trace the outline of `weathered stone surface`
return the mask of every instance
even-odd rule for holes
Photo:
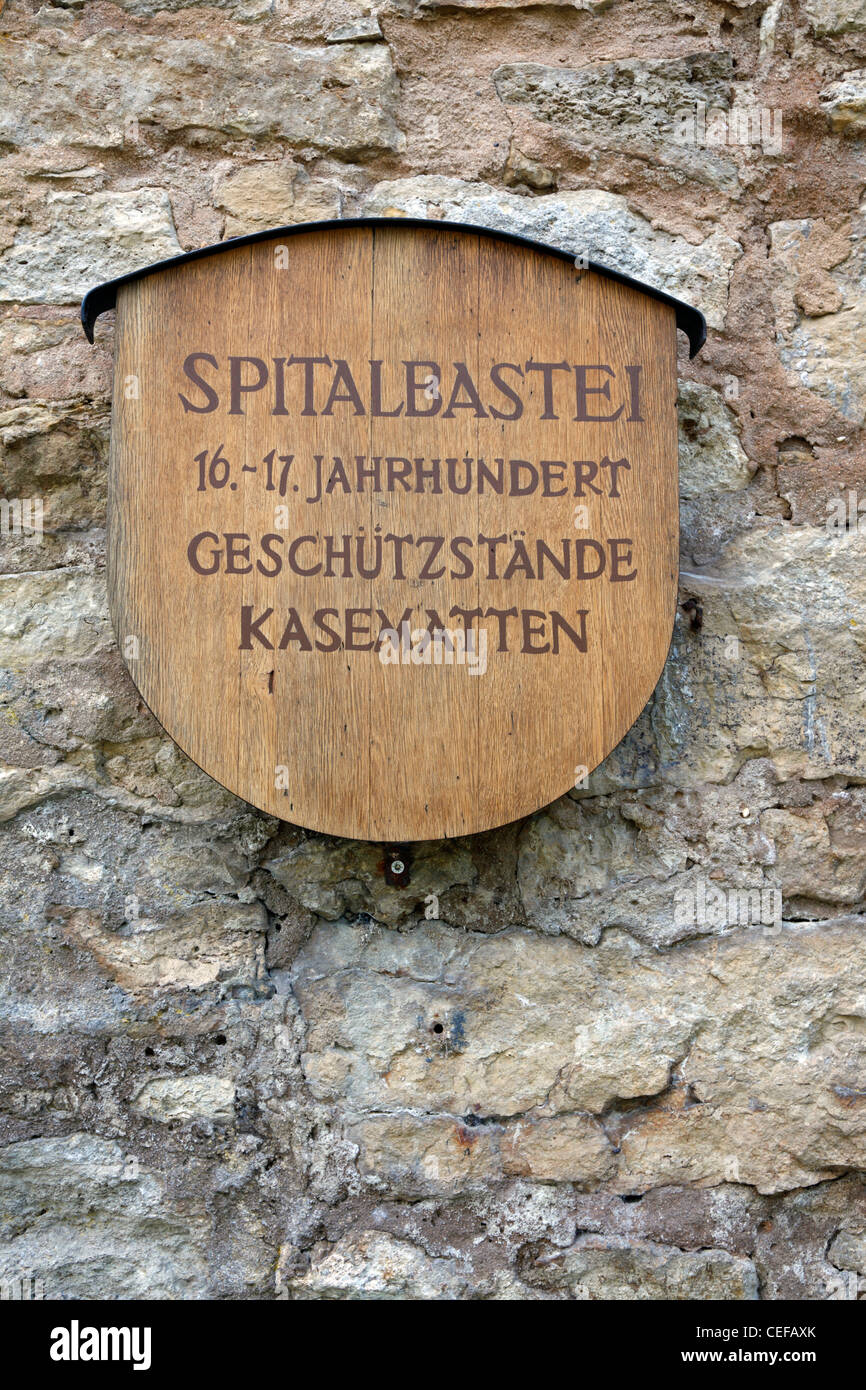
[[[862,0],[806,0],[805,11],[816,34],[821,35],[855,33],[866,29],[866,6]]]
[[[397,1192],[412,1198],[476,1192],[506,1177],[520,1177],[542,1182],[568,1182],[580,1187],[595,1187],[600,1180],[612,1176],[615,1166],[611,1146],[599,1122],[591,1115],[531,1116],[506,1124],[479,1120],[473,1110],[460,1118],[432,1116],[420,1119],[409,1113],[371,1115],[349,1126],[349,1137],[358,1147],[358,1169],[373,1190]]]
[[[506,185],[521,190],[525,188],[539,192],[547,192],[556,189],[557,178],[554,170],[539,162],[527,157],[512,141],[503,176]]]
[[[340,217],[341,197],[339,189],[333,183],[313,184],[304,170],[289,159],[278,162],[263,162],[237,170],[231,165],[217,177],[213,200],[217,207],[226,210],[225,237],[233,237],[283,225]]]
[[[698,629],[684,612],[677,616],[671,654],[653,698],[632,730],[590,778],[587,786],[595,793],[649,786],[661,782],[683,787],[730,780],[749,759],[769,757],[779,781],[795,777],[862,776],[863,709],[848,697],[862,679],[863,641],[859,621],[863,535],[778,526],[758,527],[726,548],[711,567],[681,571],[681,594],[694,597],[702,610]],[[784,583],[785,607],[779,604],[780,583]],[[553,924],[561,904],[553,900]],[[688,771],[680,759],[688,749]],[[558,874],[551,879],[556,894]]]
[[[519,1120],[507,1134],[503,1143],[503,1169],[508,1174],[542,1181],[593,1184],[612,1175],[616,1166],[612,1149],[602,1127],[590,1116],[577,1114]]]
[[[299,1299],[426,1300],[452,1300],[460,1297],[466,1286],[466,1280],[458,1262],[452,1259],[428,1257],[424,1251],[408,1242],[372,1231],[350,1237],[333,1247],[314,1252],[310,1270],[289,1285],[294,1297]]]
[[[176,12],[201,7],[202,0],[115,0],[119,7],[131,14],[138,16],[148,16],[164,12]],[[273,0],[207,0],[208,8],[228,11],[233,18],[242,21],[257,20],[270,14],[273,7]],[[88,0],[66,0],[72,8],[83,6]]]
[[[715,564],[699,571],[681,571],[682,592],[696,596],[702,606],[702,626],[696,632],[683,614],[677,621],[671,657],[651,703],[625,741],[607,760],[593,785],[603,791],[622,772],[628,785],[640,785],[649,772],[680,785],[731,779],[747,758],[769,756],[779,778],[861,775],[863,732],[861,707],[848,696],[862,678],[863,638],[858,619],[864,537],[780,526],[758,528],[727,546]],[[681,782],[677,749],[687,747],[689,771]],[[780,584],[786,598],[779,604]]]
[[[57,658],[86,658],[107,647],[111,639],[103,578],[87,572],[41,572],[37,570],[21,576],[0,576],[0,664],[13,670],[39,658],[49,651]]]
[[[297,148],[328,148],[347,158],[399,148],[403,140],[394,120],[396,81],[388,49],[378,44],[335,44],[319,49],[265,41],[245,29],[214,37],[161,38],[158,43],[143,33],[116,31],[79,38],[61,33],[43,34],[38,42],[17,39],[10,47],[11,62],[0,90],[0,139],[16,147],[63,140],[69,144],[103,150],[123,149],[154,133],[211,145],[242,137],[281,140]],[[95,72],[99,74],[99,102],[91,100]]]
[[[156,1175],[142,1171],[117,1143],[82,1133],[59,1139],[36,1139],[0,1149],[0,1202],[5,1230],[0,1248],[0,1277],[10,1279],[24,1271],[39,1271],[46,1298],[116,1298],[121,1292],[125,1298],[187,1298],[201,1296],[206,1286],[206,1267],[195,1244],[203,1237],[205,1224],[200,1215],[173,1210]]]
[[[527,7],[527,0],[418,0],[420,9],[433,11],[440,9],[493,10]],[[552,8],[561,7],[599,13],[610,7],[614,0],[544,0],[545,5],[549,3]]]
[[[866,72],[861,70],[846,73],[843,78],[829,84],[821,94],[821,105],[826,112],[833,130],[847,134],[858,135],[866,128]],[[866,28],[866,7],[864,7],[864,28]]]
[[[628,1194],[626,1199],[603,1188],[575,1196],[573,1211],[579,1230],[589,1234],[614,1236],[627,1245],[647,1243],[683,1249],[718,1248],[739,1256],[753,1253],[755,1226],[765,1222],[775,1203],[782,1207],[786,1199],[763,1198],[744,1185],[720,1184],[712,1187],[676,1186],[656,1188],[644,1194]],[[805,1190],[819,1202],[822,1196],[826,1204],[826,1186]],[[567,1248],[571,1240],[561,1241],[548,1234],[547,1242]],[[837,1186],[842,1188],[853,1180],[841,1178]],[[821,1235],[816,1231],[815,1240],[820,1241]]]
[[[413,1198],[442,1194],[449,1195],[482,1189],[503,1176],[503,1165],[500,1153],[501,1128],[496,1125],[475,1126],[471,1114],[466,1120],[447,1117],[418,1118],[410,1114],[369,1115],[348,1128],[348,1136],[358,1147],[358,1167],[369,1186],[377,1191],[397,1192]]]
[[[767,1213],[767,1219],[759,1223],[753,1247],[755,1264],[760,1276],[763,1297],[771,1300],[796,1298],[845,1300],[857,1298],[859,1275],[844,1263],[854,1252],[843,1238],[837,1251],[834,1244],[837,1237],[862,1228],[865,1189],[860,1175],[791,1194]]]
[[[862,1228],[853,1230],[843,1230],[833,1241],[828,1251],[828,1259],[841,1270],[851,1270],[861,1275],[866,1275],[866,1230]]]
[[[770,227],[770,244],[778,283],[773,298],[781,360],[792,377],[832,403],[844,418],[859,427],[866,416],[866,397],[860,372],[854,366],[866,349],[866,219],[859,209],[852,221],[850,239],[817,219],[776,223]]]
[[[0,300],[55,304],[79,301],[92,286],[181,252],[174,230],[170,202],[166,194],[158,189],[143,188],[132,191],[85,194],[66,192],[49,193],[38,222],[21,227],[12,245],[0,255]]]
[[[774,841],[765,826],[764,808],[772,806],[779,796],[769,765],[755,762],[731,785],[672,793],[640,793],[627,799],[615,797],[564,798],[529,821],[520,840],[518,876],[528,924],[548,934],[560,932],[594,946],[608,926],[623,926],[638,939],[657,946],[762,920],[759,913],[749,916],[737,899],[735,913],[699,915],[698,904],[715,893],[780,889]]]
[[[216,903],[212,901],[194,905],[171,918],[156,921],[139,916],[141,905],[136,898],[129,909],[133,920],[123,933],[105,930],[101,923],[83,908],[61,916],[64,939],[91,953],[101,966],[129,995],[161,986],[170,989],[199,989],[218,981],[250,981],[263,974],[264,933],[267,922],[260,904]],[[184,1077],[177,1084],[186,1085]]]
[[[863,856],[866,815],[862,790],[855,788],[850,791],[840,792],[815,808],[769,809],[761,818],[762,827],[775,846],[775,863],[773,875],[786,897],[808,898],[841,904],[860,904],[866,895],[866,861]]]
[[[664,168],[733,193],[738,187],[737,167],[730,153],[684,141],[678,134],[684,114],[693,117],[697,105],[724,112],[731,106],[734,71],[730,53],[711,53],[683,59],[644,61],[627,60],[578,68],[531,63],[506,64],[496,70],[493,77],[498,95],[508,107],[525,108],[536,120],[550,124],[574,151],[590,148],[598,155],[614,152],[653,163],[655,169]]]
[[[742,496],[753,476],[753,468],[742,447],[735,418],[720,392],[693,382],[681,382],[678,399],[679,419],[680,557],[681,569],[692,571],[712,562],[742,529],[754,520],[754,504],[748,496]]]
[[[102,346],[95,348],[87,343],[82,333],[78,314],[69,310],[41,309],[8,311],[0,321],[0,392],[13,399],[34,398],[42,402],[66,402],[74,398],[108,403],[111,387],[111,358]],[[40,465],[36,462],[33,472],[38,475]]]
[[[751,761],[732,785],[658,795],[648,791],[626,801],[619,797],[564,799],[530,821],[521,838],[518,874],[528,922],[539,930],[560,931],[594,945],[607,925],[622,925],[638,938],[656,945],[750,923],[772,924],[775,907],[794,901],[797,915],[811,902],[810,914],[862,904],[866,890],[862,868],[864,821],[863,797],[858,787],[821,796],[820,784],[779,783],[767,761]],[[730,897],[725,909],[717,912],[713,905],[719,891]],[[706,905],[706,916],[699,921],[693,914],[698,900]],[[760,909],[755,894],[764,894]]]
[[[757,1276],[751,1260],[733,1257],[722,1250],[684,1252],[653,1244],[629,1244],[623,1240],[584,1235],[566,1252],[555,1252],[538,1260],[528,1277],[543,1288],[564,1290],[575,1299],[658,1300],[751,1300],[758,1298]]]
[[[2,542],[3,569],[6,574],[80,564],[87,553],[87,533],[104,527],[106,467],[110,418],[106,409],[77,404],[24,402],[0,411],[0,461],[6,498],[20,506],[18,532],[4,534]]]
[[[686,500],[700,499],[703,504],[715,493],[737,491],[747,486],[751,476],[748,460],[741,446],[734,419],[719,393],[693,382],[683,382],[680,386],[678,405],[679,413],[679,449],[680,497]]]
[[[529,821],[521,840],[518,873],[528,922],[538,930],[569,935],[594,945],[607,926],[622,926],[639,939],[657,946],[750,924],[771,926],[793,900],[797,916],[811,902],[810,916],[863,904],[866,888],[862,865],[864,823],[863,796],[857,787],[822,798],[820,792],[778,783],[767,762],[754,760],[732,784],[661,795],[646,792],[626,801],[619,797],[566,798]],[[795,810],[778,804],[795,798]]]
[[[630,208],[625,198],[595,190],[528,197],[453,178],[427,176],[378,184],[365,203],[365,211],[380,215],[436,216],[519,233],[609,265],[698,305],[715,328],[724,323],[730,272],[741,250],[735,240],[717,230],[696,246],[651,226]]]
[[[187,1075],[182,1077],[154,1079],[145,1083],[132,1101],[132,1108],[152,1119],[165,1123],[199,1117],[219,1123],[230,1121],[234,1112],[236,1088],[229,1077]]]
[[[447,890],[474,883],[475,873],[467,841],[453,841],[446,848],[434,843],[421,842],[406,854],[410,870],[409,888],[390,885],[386,880],[383,847],[316,836],[300,838],[286,848],[280,843],[264,865],[274,879],[304,906],[328,920],[336,920],[346,913],[370,913],[378,920],[394,924],[401,922],[417,909],[439,916],[431,896],[441,897]]]
[[[459,941],[443,929],[424,925],[397,942],[387,933],[335,925],[317,930],[298,958],[295,989],[308,1027],[303,1066],[314,1095],[360,1111],[509,1117],[541,1106],[564,1120],[545,1127],[547,1150],[568,1146],[575,1110],[612,1114],[605,1127],[619,1149],[615,1182],[622,1192],[681,1182],[747,1182],[766,1192],[816,1182],[864,1161],[866,1118],[851,1101],[864,1049],[862,1021],[849,1028],[843,1020],[861,1013],[860,926],[842,921],[832,927],[753,929],[666,955],[643,956],[629,939],[612,931],[596,949],[519,933]],[[811,1102],[817,1090],[834,1124],[826,1129]],[[634,1098],[666,1097],[670,1097],[616,1114],[616,1107]]]
[[[383,37],[378,16],[362,14],[343,23],[339,23],[330,29],[326,36],[327,42],[332,43],[365,42],[376,42],[381,41]]]

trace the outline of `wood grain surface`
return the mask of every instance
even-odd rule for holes
[[[119,290],[109,506],[109,588],[115,633],[141,696],[172,738],[205,772],[261,810],[316,831],[393,843],[478,832],[524,816],[567,791],[612,750],[641,713],[663,669],[674,620],[678,559],[675,319],[673,307],[566,261],[486,235],[390,225],[321,230],[232,249],[133,281]],[[475,654],[436,665],[437,645],[412,644],[411,631],[466,628],[477,633]],[[387,665],[379,657],[388,627],[407,638]],[[478,459],[490,470],[479,487]]]

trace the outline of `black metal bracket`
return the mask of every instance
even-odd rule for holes
[[[95,321],[101,314],[115,307],[118,288],[141,278],[212,255],[275,238],[287,238],[304,232],[350,228],[413,227],[476,234],[524,246],[576,264],[577,259],[573,253],[512,233],[476,225],[442,220],[407,217],[359,217],[302,223],[262,231],[234,238],[172,257],[96,286],[85,295],[81,308],[81,321],[88,340],[93,344]],[[675,311],[677,328],[688,336],[690,357],[694,357],[705,343],[707,331],[705,318],[699,310],[658,289],[647,285],[619,271],[593,261],[580,262],[581,267],[628,286],[671,306]]]

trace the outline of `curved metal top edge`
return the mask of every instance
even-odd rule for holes
[[[95,321],[101,314],[115,307],[118,288],[143,277],[211,255],[277,237],[288,237],[311,231],[356,227],[376,228],[386,226],[419,227],[465,232],[494,238],[549,254],[564,260],[575,262],[574,254],[514,233],[467,223],[410,217],[354,217],[301,223],[269,229],[233,238],[171,257],[96,286],[85,295],[81,307],[81,321],[88,340],[93,344]],[[608,278],[635,289],[673,307],[677,326],[688,338],[692,359],[706,342],[707,330],[705,318],[699,310],[654,287],[645,284],[619,271],[596,262],[587,261],[586,268]]]

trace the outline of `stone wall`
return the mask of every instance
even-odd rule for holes
[[[0,297],[2,496],[44,499],[44,537],[4,534],[0,570],[0,787],[4,1050],[0,1104],[0,1278],[39,1277],[48,1296],[191,1298],[850,1299],[866,1288],[866,701],[866,542],[856,528],[864,481],[866,302],[866,5],[863,0],[774,0],[768,5],[697,0],[213,0],[7,0],[2,29]],[[111,637],[104,583],[104,510],[112,329],[103,319],[92,349],[77,324],[77,301],[90,285],[173,253],[265,226],[364,212],[451,217],[518,231],[595,257],[701,305],[711,326],[706,350],[681,373],[682,591],[673,649],[656,693],[636,726],[585,787],[522,823],[467,840],[415,846],[404,889],[385,883],[382,846],[319,837],[252,812],[188,763],[140,704]]]

